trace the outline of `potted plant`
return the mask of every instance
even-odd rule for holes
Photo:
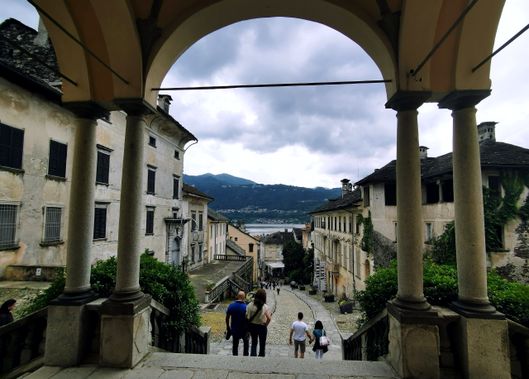
[[[324,294],[324,301],[327,302],[333,302],[335,301],[335,297],[334,294],[330,293],[328,294]]]
[[[315,286],[311,286],[311,288],[309,290],[309,295],[315,295],[317,294],[317,290]]]

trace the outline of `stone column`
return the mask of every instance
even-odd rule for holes
[[[96,105],[89,103],[72,103],[65,105],[77,115],[70,191],[68,232],[67,238],[66,277],[64,293],[50,305],[49,310],[45,355],[45,361],[47,365],[53,365],[66,366],[78,364],[82,357],[85,344],[85,326],[83,322],[84,305],[98,296],[91,290],[90,281],[91,254],[94,220],[94,200],[97,158],[96,139],[97,118],[101,117],[107,113]]]
[[[418,130],[417,109],[427,97],[427,93],[404,92],[396,94],[385,106],[397,110],[397,148],[396,171],[397,203],[397,249],[398,289],[397,298],[393,301],[394,305],[402,309],[416,311],[429,310],[430,306],[423,295],[423,230],[422,205],[421,170]]]
[[[431,306],[426,300],[423,293],[423,235],[421,169],[418,134],[417,109],[428,97],[430,93],[418,92],[397,92],[385,106],[397,110],[397,149],[396,172],[397,196],[397,249],[398,291],[396,299],[388,303],[389,330],[389,349],[388,360],[401,378],[423,378],[438,379],[440,375],[439,360],[440,346],[439,331],[436,322],[437,313],[430,310]]]
[[[129,368],[134,366],[148,351],[150,341],[149,326],[150,304],[150,296],[143,294],[140,289],[139,280],[139,266],[141,250],[140,238],[143,207],[143,190],[144,186],[143,173],[145,169],[144,155],[145,133],[145,116],[154,111],[149,105],[139,100],[117,102],[127,113],[125,141],[122,174],[118,244],[116,286],[111,296],[101,307],[101,325],[100,364],[105,366]]]
[[[453,309],[462,315],[457,329],[460,335],[458,351],[466,378],[510,378],[510,366],[508,328],[506,320],[489,302],[487,294],[487,270],[483,202],[480,157],[475,106],[484,98],[490,94],[490,90],[470,90],[452,92],[439,103],[439,107],[451,109],[453,120],[453,172],[456,248],[456,254],[458,278],[458,300],[453,305]]]

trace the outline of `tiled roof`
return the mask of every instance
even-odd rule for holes
[[[50,41],[46,44],[40,44],[35,42],[38,33],[33,29],[23,24],[18,20],[10,18],[0,24],[0,67],[3,75],[9,75],[10,80],[15,79],[25,82],[26,86],[32,87],[38,84],[43,89],[52,93],[59,94],[61,79],[57,73],[58,69],[56,57]],[[44,62],[53,69],[50,69],[35,59],[35,57]]]
[[[308,213],[310,214],[314,214],[343,209],[350,208],[362,200],[360,188],[355,188],[352,192],[348,192],[342,197],[334,199],[329,200],[325,203],[319,207]]]
[[[486,140],[480,143],[480,159],[482,168],[518,168],[529,169],[529,149],[514,145],[501,142],[496,142],[492,140]],[[435,158],[426,158],[421,160],[421,170],[423,180],[426,180],[452,174],[452,152]],[[396,181],[396,161],[394,160],[362,179],[355,184],[362,185],[370,183],[375,183],[392,181]]]
[[[229,220],[228,218],[221,214],[217,212],[210,208],[208,208],[208,218],[210,218],[214,221],[223,222],[228,222]]]
[[[204,193],[192,186],[185,183],[183,183],[183,192],[184,192],[188,194],[207,199],[210,201],[214,199],[210,196]]]

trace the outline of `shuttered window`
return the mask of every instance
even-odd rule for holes
[[[109,183],[109,175],[110,155],[110,151],[106,149],[102,148],[98,146],[97,160],[96,183],[108,185]]]
[[[96,204],[95,208],[94,225],[93,239],[106,239],[107,212],[107,204]]]
[[[14,128],[0,123],[0,166],[3,166],[18,169],[22,168],[23,143],[24,139],[24,131],[20,129]]]
[[[156,172],[156,168],[150,166],[148,167],[147,186],[147,194],[155,194],[155,182]]]
[[[155,211],[154,207],[147,207],[146,218],[146,235],[150,235],[154,234],[154,211]]]
[[[51,140],[50,143],[49,163],[48,174],[55,177],[66,178],[66,174],[67,145],[62,143]]]

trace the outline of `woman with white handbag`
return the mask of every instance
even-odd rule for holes
[[[315,324],[313,332],[313,339],[315,342],[313,348],[314,353],[315,351],[315,359],[322,359],[324,353],[328,351],[328,345],[330,344],[330,340],[326,335],[322,322],[318,320]]]

